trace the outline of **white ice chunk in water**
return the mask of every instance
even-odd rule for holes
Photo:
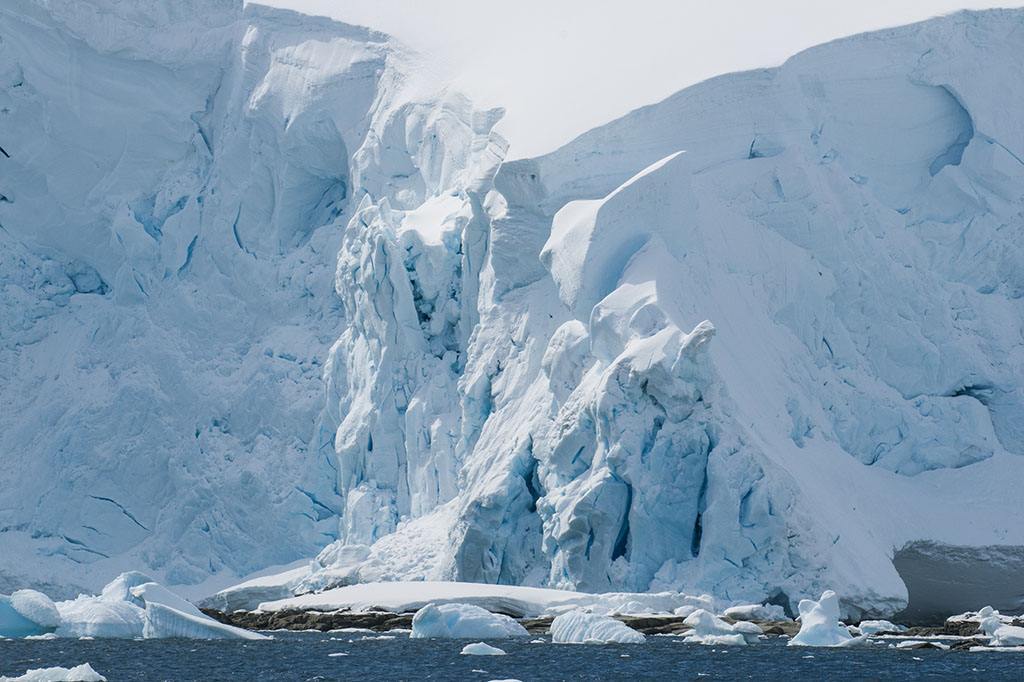
[[[809,646],[830,647],[847,646],[863,641],[863,638],[854,638],[847,629],[839,620],[840,616],[838,596],[831,590],[826,590],[818,601],[803,599],[799,604],[801,627],[799,633],[788,642],[789,646]]]
[[[558,616],[551,622],[550,631],[553,643],[624,643],[637,644],[645,642],[645,636],[621,622],[611,617],[575,610]]]
[[[691,626],[693,630],[685,636],[688,642],[712,645],[743,645],[756,642],[762,631],[756,624],[744,621],[740,621],[734,624],[730,624],[706,610],[698,609],[685,618],[684,624]]]
[[[53,631],[60,623],[60,616],[53,602],[45,595],[34,590],[17,590],[9,596],[0,595],[0,637],[22,637],[40,635]]]
[[[259,640],[270,639],[267,636],[221,623],[202,614],[198,617],[190,613],[185,613],[159,603],[147,603],[145,612],[143,636],[148,639],[155,638],[227,639],[240,639]]]
[[[868,636],[875,635],[881,633],[896,633],[905,631],[907,627],[895,624],[887,620],[864,620],[857,626],[860,634]]]
[[[509,616],[492,613],[478,606],[467,604],[452,603],[439,605],[429,604],[417,611],[413,618],[411,638],[502,638],[528,636],[525,628]]]
[[[788,620],[784,609],[780,606],[772,604],[747,604],[733,606],[724,610],[723,615],[738,621],[749,621],[753,620],[768,621],[775,621]]]
[[[489,645],[483,642],[477,642],[465,646],[460,653],[463,655],[504,655],[507,653],[500,648]]]
[[[24,675],[13,677],[0,676],[0,682],[106,682],[106,678],[94,670],[88,662],[71,668],[55,667],[28,670]]]
[[[997,613],[994,615],[990,615],[981,621],[981,628],[983,632],[991,638],[990,645],[996,647],[1017,647],[1024,646],[1024,627],[1016,626],[1007,624],[1002,621]]]

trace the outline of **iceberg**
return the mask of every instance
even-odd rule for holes
[[[529,635],[524,627],[507,615],[490,612],[478,606],[469,604],[450,603],[441,605],[429,604],[417,611],[412,620],[411,638],[452,638],[456,639],[475,638],[492,638],[524,637]]]
[[[734,620],[749,621],[753,620],[768,621],[778,621],[789,620],[784,610],[781,606],[773,604],[747,604],[743,605],[737,605],[727,608],[723,611],[723,615]]]
[[[28,670],[24,675],[13,677],[0,676],[0,682],[106,682],[106,678],[95,671],[88,662],[71,668],[55,667]]]
[[[685,637],[686,642],[714,645],[744,645],[756,643],[762,632],[761,628],[754,623],[743,621],[729,623],[703,609],[698,609],[690,614],[684,619],[684,623],[693,629]]]
[[[53,603],[45,595],[28,590],[17,591],[9,598],[0,596],[0,633],[19,637],[39,635],[45,632],[54,637],[99,638],[154,638],[177,637],[207,639],[231,638],[257,640],[269,638],[264,635],[220,623],[202,613],[196,606],[138,572],[127,572],[120,575],[105,586],[100,595],[79,595],[76,599]],[[20,621],[9,615],[14,614]]]
[[[13,592],[10,596],[0,594],[0,637],[21,637],[41,635],[51,633],[60,625],[61,620],[55,604],[45,595],[34,590],[25,589]]]
[[[854,637],[840,621],[839,598],[833,590],[825,590],[818,601],[803,598],[799,603],[800,631],[788,641],[789,646],[836,647],[850,646],[863,641],[864,637]]]
[[[581,610],[574,610],[555,617],[549,627],[553,643],[590,643],[601,644],[612,643],[639,644],[646,641],[645,636],[616,619],[607,616],[585,612]]]
[[[183,612],[156,602],[147,604],[144,615],[143,637],[148,638],[232,639],[263,640],[272,639],[268,636],[221,623],[201,614],[197,616],[191,613]]]
[[[981,629],[986,635],[990,637],[990,646],[997,647],[1024,647],[1024,627],[1017,626],[1006,624],[996,615],[990,615],[981,621]]]
[[[903,632],[908,629],[904,626],[895,624],[887,620],[866,620],[860,622],[857,627],[860,634],[870,636],[881,634],[890,634]]]
[[[506,652],[499,648],[487,644],[483,642],[478,642],[476,643],[466,645],[460,652],[463,655],[506,655]]]

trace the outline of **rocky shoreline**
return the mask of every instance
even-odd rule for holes
[[[323,632],[347,628],[361,628],[379,632],[411,628],[413,613],[397,613],[385,611],[353,611],[345,609],[333,611],[287,609],[271,611],[249,611],[241,610],[228,613],[212,609],[202,609],[205,614],[223,623],[250,630],[317,630]],[[690,630],[683,616],[667,615],[646,615],[640,616],[618,615],[614,617],[632,628],[647,635],[666,634],[684,634]],[[961,637],[977,633],[977,623],[951,621],[941,625],[912,627],[898,634],[908,637],[931,637],[938,636]],[[799,623],[792,621],[754,621],[766,634],[771,636],[794,635],[799,631]],[[553,616],[516,619],[532,634],[547,634]],[[728,622],[735,622],[728,618],[722,618]]]

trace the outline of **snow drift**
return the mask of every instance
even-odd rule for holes
[[[0,542],[0,582],[93,583],[113,566],[136,560],[171,584],[286,563],[330,543],[311,565],[281,583],[290,595],[377,580],[453,580],[622,592],[669,590],[787,606],[834,586],[850,615],[888,615],[907,605],[907,591],[891,559],[906,544],[1024,546],[1024,347],[1022,343],[1024,124],[1006,113],[1024,105],[1022,11],[966,13],[814,47],[779,67],[716,78],[610,123],[541,158],[502,162],[505,143],[490,130],[499,116],[422,80],[415,58],[375,32],[229,0],[212,3],[147,1],[148,24],[116,3],[16,0],[0,9],[0,106],[5,122],[0,183],[0,384]]]

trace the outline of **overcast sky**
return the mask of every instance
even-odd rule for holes
[[[502,2],[482,0],[259,0],[266,3],[384,30],[428,56],[450,80],[483,106],[503,106],[508,111],[500,129],[512,141],[511,157],[532,156],[547,152],[591,128],[711,76],[732,71],[776,65],[798,50],[845,35],[911,22],[961,9],[1022,5],[1011,0],[1000,3],[971,0],[508,0]]]

